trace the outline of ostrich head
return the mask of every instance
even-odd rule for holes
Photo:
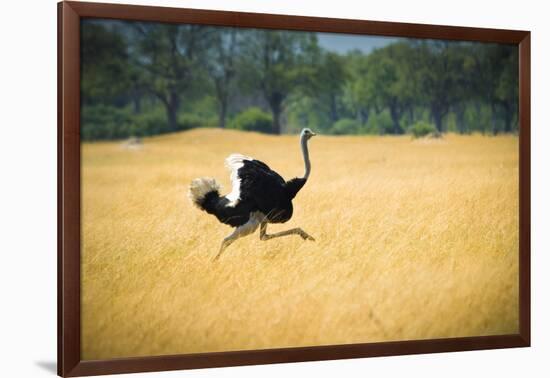
[[[303,128],[301,132],[301,138],[307,140],[308,140],[312,137],[316,135],[318,135],[312,131],[312,130],[308,128]]]

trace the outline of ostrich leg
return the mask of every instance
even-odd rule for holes
[[[247,236],[255,231],[260,223],[258,219],[253,215],[248,222],[243,225],[238,227],[228,236],[223,240],[218,253],[213,260],[217,260],[226,248],[236,240],[241,237]]]
[[[301,239],[315,241],[313,237],[300,228],[294,228],[287,230],[271,234],[266,234],[267,226],[267,222],[262,222],[260,226],[260,239],[266,241],[264,240],[269,240],[275,238],[290,235],[298,235],[303,238]]]

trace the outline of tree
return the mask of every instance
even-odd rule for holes
[[[516,47],[499,45],[501,59],[499,80],[494,92],[495,98],[498,103],[502,108],[504,113],[504,132],[510,132],[516,127],[513,127],[513,121],[514,115],[517,111],[519,98],[518,97],[519,86],[518,77],[518,51]]]
[[[296,124],[287,126],[287,132],[290,126],[293,130],[296,126],[307,127],[314,127],[320,131],[328,131],[346,112],[343,97],[344,88],[347,78],[347,72],[345,68],[345,58],[337,53],[319,50],[311,53],[318,58],[311,63],[301,69],[300,82],[286,101],[286,115]]]
[[[343,86],[342,101],[355,118],[359,121],[361,125],[365,125],[368,121],[372,102],[368,90],[367,80],[368,76],[368,62],[366,56],[356,50],[347,54],[345,58],[346,63],[345,67],[346,73],[346,80]]]
[[[177,25],[154,23],[134,23],[136,33],[137,47],[135,54],[135,63],[141,70],[140,72],[146,88],[161,101],[165,109],[168,122],[168,131],[178,131],[177,115],[181,105],[182,96],[191,86],[194,74],[200,66],[201,55],[204,50],[203,46],[204,36],[203,29],[196,25]]]
[[[246,49],[245,56],[247,61],[245,70],[248,74],[248,79],[259,87],[272,112],[273,124],[272,132],[279,135],[282,130],[281,118],[284,106],[284,102],[291,93],[299,88],[310,84],[309,80],[312,76],[312,68],[315,63],[315,55],[318,50],[317,41],[315,34],[285,31],[255,30],[249,33],[245,42]]]
[[[127,43],[121,34],[114,28],[114,24],[105,25],[86,19],[82,28],[82,49],[81,53],[82,71],[81,83],[83,104],[93,105],[98,104],[123,105],[126,101],[126,95],[129,89],[130,83],[127,67],[128,63]],[[107,26],[111,26],[110,30]]]
[[[425,103],[429,109],[437,130],[439,133],[443,133],[443,122],[444,118],[449,112],[452,106],[457,103],[460,97],[459,92],[457,89],[464,85],[461,56],[457,51],[460,45],[456,42],[442,41],[422,41],[415,43],[415,56],[414,60],[417,65],[419,94],[422,94],[421,102]]]
[[[342,54],[323,49],[317,44],[317,33],[215,27],[194,25],[178,25],[91,19],[83,21],[81,31],[81,92],[84,136],[91,139],[123,138],[132,135],[149,135],[214,124],[225,128],[229,118],[254,106],[272,114],[269,118],[263,114],[260,120],[264,131],[266,122],[271,119],[270,133],[297,131],[303,127],[313,127],[327,133],[352,131],[356,133],[373,132],[400,134],[418,121],[433,120],[439,133],[454,126],[446,119],[453,112],[457,131],[482,130],[494,133],[516,131],[518,107],[518,50],[516,46],[500,44],[409,39],[389,44],[368,54],[357,51]]]
[[[453,103],[450,107],[455,116],[456,131],[462,135],[472,128],[467,123],[465,117],[466,110],[472,103],[479,107],[484,96],[480,96],[478,92],[480,84],[480,80],[475,69],[476,56],[474,46],[471,42],[453,42],[450,53],[453,54],[455,60],[458,60],[457,67],[458,71],[454,87],[449,89],[454,92]],[[479,122],[479,116],[477,121]]]
[[[391,44],[385,48],[372,52],[368,58],[368,70],[365,85],[366,98],[375,104],[378,109],[388,108],[393,124],[391,132],[394,134],[399,134],[403,133],[403,129],[399,123],[404,112],[411,104],[413,97],[413,90],[412,79],[409,75],[411,69],[408,65],[412,52],[412,50],[406,42]]]
[[[210,33],[208,58],[206,61],[206,66],[210,77],[213,82],[218,106],[218,111],[219,119],[218,123],[220,128],[225,128],[229,97],[236,74],[239,42],[238,37],[239,35],[237,29],[211,28]]]
[[[344,86],[347,78],[347,74],[345,70],[343,57],[333,52],[323,52],[321,55],[321,60],[316,74],[317,78],[317,84],[313,87],[318,90],[316,96],[328,111],[328,117],[332,125],[340,118],[339,112],[342,104],[340,104]]]
[[[518,54],[517,47],[501,44],[476,44],[473,48],[474,66],[476,78],[474,86],[478,101],[488,104],[491,112],[491,123],[490,127],[493,134],[497,134],[499,131],[498,118],[499,120],[499,108],[503,110],[503,115],[504,131],[509,132],[512,130],[513,115],[517,112],[518,90]]]

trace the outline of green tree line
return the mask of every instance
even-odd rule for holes
[[[518,93],[518,52],[515,45],[412,39],[403,39],[368,53],[357,50],[341,54],[321,48],[317,33],[99,20],[84,20],[81,29],[81,135],[84,140],[119,139],[131,136],[147,136],[199,127],[220,127],[279,134],[309,127],[326,134],[415,134],[453,132],[461,133],[480,132],[492,134],[517,131]]]

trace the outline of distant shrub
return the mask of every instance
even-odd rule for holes
[[[413,125],[409,128],[409,132],[413,135],[414,138],[417,138],[427,136],[431,134],[434,135],[436,134],[436,129],[434,125],[424,121],[418,121]]]
[[[218,122],[217,118],[185,113],[179,115],[176,130],[170,130],[165,109],[161,106],[153,107],[142,111],[141,113],[135,114],[130,107],[118,107],[103,105],[91,105],[82,106],[82,114],[81,136],[83,140],[104,140],[125,139],[129,137],[144,137],[157,135],[173,131],[177,131],[200,127],[216,127]]]
[[[379,113],[372,112],[368,119],[365,129],[367,133],[374,134],[389,134],[393,133],[393,122],[389,113],[389,111],[385,110]]]
[[[357,134],[361,131],[361,126],[360,122],[354,119],[344,118],[339,120],[333,124],[330,130],[332,134],[338,135],[353,134]]]
[[[168,123],[166,113],[161,107],[138,114],[133,117],[132,131],[130,136],[150,136],[168,132]]]
[[[252,107],[240,113],[229,123],[229,127],[234,129],[248,131],[256,131],[266,133],[270,133],[272,130],[272,122],[273,124],[272,116],[264,111],[257,107]]]
[[[185,113],[179,116],[178,117],[178,128],[185,130],[195,128],[207,126],[207,121],[202,117],[198,115],[194,114],[185,114]]]
[[[131,116],[131,112],[127,109],[104,105],[96,105],[94,106],[83,106],[81,114],[81,136],[83,140],[121,139],[127,137],[131,132],[132,127]]]
[[[185,124],[186,118],[188,118],[201,121],[201,127],[206,125],[211,126],[212,121],[217,124],[219,105],[215,96],[211,95],[204,95],[206,96],[196,99],[189,99],[189,101],[182,104],[180,117],[183,124]]]
[[[173,131],[168,129],[168,125],[166,113],[164,109],[160,107],[141,114],[136,117],[136,132],[132,135],[141,136],[150,136],[169,132]],[[184,113],[177,116],[177,127],[174,131],[178,131],[201,127],[213,127],[217,126],[217,120],[204,117],[194,114]]]

